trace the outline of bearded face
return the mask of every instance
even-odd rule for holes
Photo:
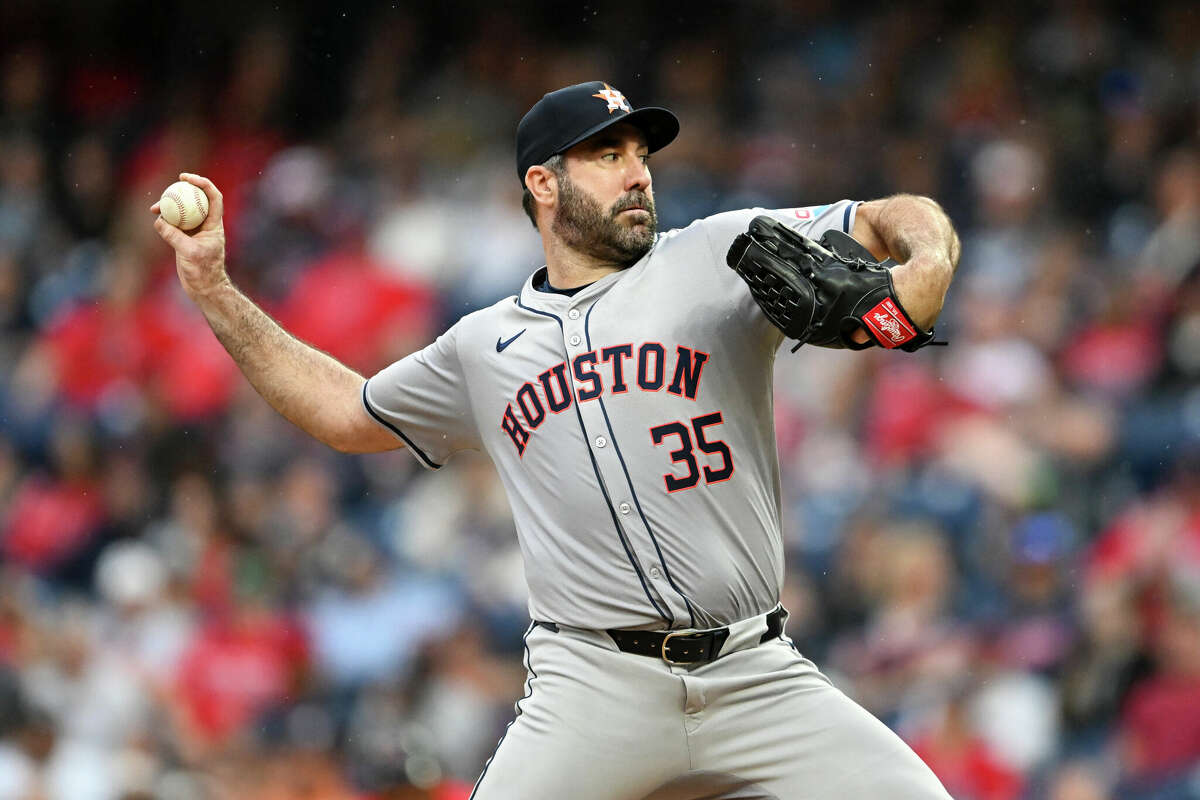
[[[571,248],[603,261],[630,266],[647,253],[653,244],[657,225],[653,197],[647,192],[636,190],[626,193],[607,209],[572,181],[564,170],[558,175],[559,203],[552,229]],[[624,214],[631,209],[643,209]]]

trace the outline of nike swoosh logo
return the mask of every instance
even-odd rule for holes
[[[496,346],[496,352],[501,352],[505,349],[524,333],[528,329],[521,329],[523,330],[506,340],[502,340],[498,338]]]

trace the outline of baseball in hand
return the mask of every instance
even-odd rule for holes
[[[166,222],[185,231],[189,231],[199,226],[207,216],[209,208],[208,198],[201,188],[185,181],[179,181],[170,185],[164,192],[159,201],[159,213]]]

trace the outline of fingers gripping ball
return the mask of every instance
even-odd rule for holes
[[[201,225],[207,216],[209,209],[208,198],[202,189],[185,181],[178,181],[167,188],[160,199],[159,206],[160,215],[168,223],[185,231],[190,231]]]

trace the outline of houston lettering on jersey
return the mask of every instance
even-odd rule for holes
[[[633,387],[648,392],[662,391],[695,401],[699,393],[701,374],[711,354],[678,344],[671,353],[662,342],[646,342],[636,346],[630,343],[605,347],[579,354],[570,362],[560,362],[520,386],[503,413],[500,424],[522,457],[533,432],[550,417],[569,409],[573,398],[580,403],[594,400],[607,391],[611,396],[626,393]]]

